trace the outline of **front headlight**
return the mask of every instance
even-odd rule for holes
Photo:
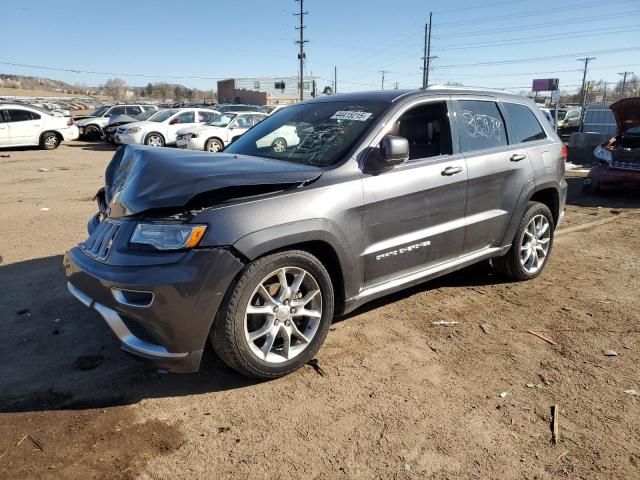
[[[597,159],[607,163],[610,163],[612,160],[612,152],[601,145],[599,145],[595,148],[594,153],[594,155]]]
[[[136,244],[150,245],[159,250],[175,250],[179,249],[192,248],[198,245],[206,230],[206,225],[169,224],[139,223],[136,227],[131,237],[130,242]]]
[[[131,127],[133,128],[129,128],[126,133],[129,134],[133,134],[137,133],[141,130],[140,127]]]

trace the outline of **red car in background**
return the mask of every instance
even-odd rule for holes
[[[594,151],[594,163],[588,175],[584,180],[583,191],[587,193],[596,192],[602,187],[607,186],[621,187],[627,185],[640,186],[640,97],[621,99],[610,106],[615,116],[617,125],[617,135],[609,140],[597,146]]]

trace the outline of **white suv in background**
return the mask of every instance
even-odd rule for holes
[[[234,137],[241,135],[258,123],[267,118],[267,114],[259,112],[227,112],[217,115],[207,124],[179,130],[176,144],[180,148],[185,148],[195,150],[203,150],[211,152],[216,152],[220,151],[233,140]]]
[[[0,147],[34,146],[38,145],[42,148],[48,150],[55,149],[63,141],[68,141],[78,139],[79,131],[72,118],[54,114],[38,107],[23,105],[25,104],[0,103]]]
[[[80,135],[89,139],[96,139],[100,137],[112,116],[123,115],[133,116],[141,114],[142,112],[151,110],[158,111],[158,107],[154,105],[142,105],[138,104],[132,105],[127,104],[125,105],[102,106],[91,112],[88,117],[81,118],[76,122],[80,130]]]
[[[201,124],[212,121],[219,112],[209,109],[185,108],[175,108],[161,111],[155,114],[145,121],[130,123],[118,128],[113,138],[116,144],[142,144],[159,147],[175,144],[178,130],[187,127],[195,127]]]

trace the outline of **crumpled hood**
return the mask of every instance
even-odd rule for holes
[[[298,185],[315,180],[322,174],[322,170],[316,167],[272,159],[231,154],[214,154],[175,149],[150,147],[138,145],[129,145],[119,149],[106,169],[104,194],[109,216],[115,218],[133,215],[152,209],[182,207],[197,195],[235,186]]]
[[[111,116],[109,119],[108,126],[118,123],[121,124],[129,123],[138,122],[139,120],[131,116],[125,114],[121,114],[119,115]]]
[[[619,100],[611,105],[610,107],[614,114],[618,129],[618,134],[624,134],[628,129],[640,126],[640,97],[635,97],[631,98],[626,98]]]

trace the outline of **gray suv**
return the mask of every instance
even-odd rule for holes
[[[273,378],[290,373],[311,360],[323,343],[334,315],[342,315],[371,300],[489,258],[497,272],[515,281],[532,279],[541,273],[551,253],[555,229],[563,215],[567,185],[564,179],[565,147],[531,100],[500,92],[453,88],[430,88],[419,91],[387,91],[326,96],[280,110],[239,137],[220,154],[131,146],[120,148],[107,168],[105,186],[96,194],[100,212],[89,221],[89,238],[65,254],[64,265],[71,294],[104,317],[126,351],[174,372],[196,372],[208,337],[218,357],[239,373],[258,378]],[[278,138],[288,139],[283,149]]]

